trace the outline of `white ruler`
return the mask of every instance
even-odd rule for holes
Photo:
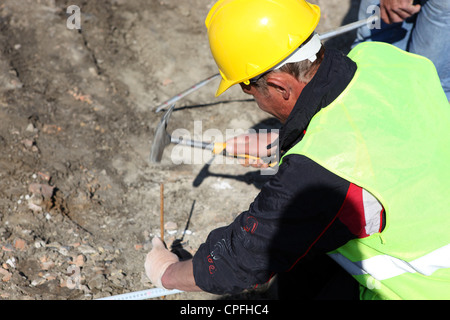
[[[154,289],[150,289],[117,295],[101,298],[95,300],[142,300],[160,297],[179,293],[183,292],[184,291],[176,290],[170,290],[159,288],[152,288]]]

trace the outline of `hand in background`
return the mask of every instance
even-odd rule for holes
[[[380,0],[381,19],[388,24],[396,23],[401,22],[419,12],[421,8],[421,5],[413,5],[413,0]]]

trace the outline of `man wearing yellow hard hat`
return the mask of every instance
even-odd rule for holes
[[[347,56],[335,50],[324,48],[314,31],[320,19],[320,8],[302,0],[219,0],[205,18],[212,54],[223,76],[216,95],[239,83],[244,92],[253,96],[261,109],[276,117],[283,123],[278,140],[280,155],[279,168],[246,211],[242,212],[229,226],[213,230],[191,260],[181,261],[156,237],[145,263],[146,273],[154,284],[160,287],[190,291],[202,290],[216,294],[237,293],[267,282],[277,273],[281,279],[287,279],[289,286],[281,286],[279,296],[284,298],[283,288],[294,287],[304,299],[450,299],[450,211],[450,134],[450,108],[433,64],[428,59],[402,51],[387,44],[372,42],[358,45]],[[300,282],[290,282],[289,274],[300,275]]]

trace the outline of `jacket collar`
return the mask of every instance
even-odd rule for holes
[[[315,114],[335,100],[343,91],[351,81],[357,69],[356,63],[339,51],[332,49],[326,49],[323,60],[312,80],[305,86],[288,118],[280,130],[279,143],[281,147],[281,156],[303,138],[304,132]]]

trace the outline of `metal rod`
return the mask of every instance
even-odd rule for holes
[[[325,41],[329,39],[343,34],[357,29],[367,24],[367,25],[375,23],[379,18],[378,16],[374,16],[367,19],[363,19],[343,26],[337,28],[333,30],[327,32],[320,35],[319,36],[322,41]]]
[[[197,148],[205,149],[207,150],[211,150],[211,152],[214,148],[214,144],[212,143],[200,141],[185,139],[181,137],[179,138],[171,137],[171,142],[175,144],[183,145],[192,147]]]
[[[160,185],[160,219],[161,237],[161,241],[165,242],[164,241],[164,185],[162,182]]]
[[[157,113],[163,110],[168,106],[178,101],[193,92],[204,86],[215,79],[220,77],[220,74],[216,74],[194,85],[188,89],[180,93],[168,100],[163,103],[156,108],[156,113]]]
[[[337,28],[327,32],[326,32],[319,36],[321,40],[324,41],[337,36],[354,30],[359,28],[366,24],[372,24],[376,22],[379,18],[378,16],[372,16],[367,19],[363,19]],[[157,113],[163,110],[169,105],[174,103],[180,100],[186,96],[204,86],[215,79],[220,77],[220,73],[218,73],[194,85],[188,89],[180,93],[175,96],[164,102],[156,108],[156,113]]]

